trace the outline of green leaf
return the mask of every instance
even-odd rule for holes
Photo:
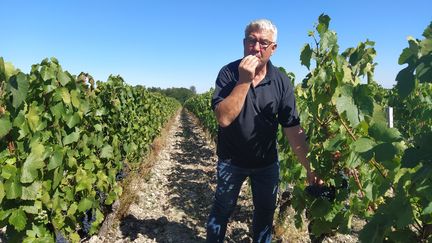
[[[410,228],[406,228],[404,229],[399,229],[396,231],[392,231],[388,233],[388,242],[417,242],[417,236]]]
[[[91,209],[93,204],[93,200],[92,200],[88,198],[84,198],[79,202],[78,209],[81,212],[87,211],[85,210]]]
[[[302,48],[300,57],[301,63],[301,65],[305,65],[309,70],[310,68],[310,61],[312,54],[312,49],[311,49],[309,44],[304,44],[306,45]]]
[[[32,214],[37,215],[42,206],[40,204],[40,207],[33,205],[29,206],[21,206],[24,211],[28,214]],[[39,201],[34,201],[37,202]]]
[[[362,114],[367,115],[371,117],[373,116],[374,108],[374,101],[372,97],[371,92],[368,86],[363,84],[356,86],[353,93],[353,98],[358,107]]]
[[[78,132],[73,132],[63,138],[63,145],[67,145],[78,141],[80,136],[80,133]]]
[[[68,90],[69,89],[67,89],[63,87],[64,88],[60,88],[59,91],[64,103],[66,104],[70,104],[71,102],[70,94]]]
[[[427,207],[423,209],[422,214],[423,215],[431,214],[432,212],[432,202],[429,202],[428,206]],[[0,201],[1,203],[1,199]]]
[[[65,113],[65,111],[64,106],[62,102],[60,102],[50,108],[51,111],[54,116],[58,119],[60,119]]]
[[[50,160],[48,164],[47,169],[50,170],[54,169],[61,165],[63,161],[64,153],[63,149],[62,149],[59,147],[55,147],[54,151],[50,158]]]
[[[328,200],[322,199],[316,199],[312,204],[310,210],[311,215],[318,218],[321,217],[323,217],[331,211],[331,204]]]
[[[409,64],[413,64],[416,54],[412,52],[413,51],[409,48],[404,48],[406,49],[403,49],[402,53],[399,58],[398,60],[398,64],[401,65],[405,64],[405,63]]]
[[[397,76],[396,78],[397,82],[396,88],[399,94],[402,99],[406,98],[408,95],[412,93],[416,86],[416,81],[411,67],[408,66],[400,71]]]
[[[1,175],[4,179],[8,179],[11,178],[11,177],[16,175],[17,169],[14,165],[9,164],[5,164],[1,169],[2,171]]]
[[[43,80],[43,81],[47,81],[55,78],[55,72],[54,67],[44,66],[42,66],[40,73]]]
[[[30,183],[34,181],[38,176],[38,169],[41,169],[45,167],[45,163],[44,162],[45,157],[43,155],[45,151],[45,147],[41,144],[35,144],[32,148],[31,152],[27,158],[23,165],[22,170],[21,182],[24,183]]]
[[[413,168],[417,166],[424,158],[423,156],[418,156],[421,155],[420,149],[414,148],[409,148],[404,151],[404,153],[401,163],[402,168]]]
[[[0,118],[0,139],[7,135],[12,128],[12,124],[9,119],[9,117],[8,115]]]
[[[73,202],[70,206],[68,210],[67,209],[67,214],[68,216],[72,216],[75,215],[76,212],[78,208],[78,206],[76,202]]]
[[[366,198],[367,198],[371,201],[373,201],[375,197],[373,196],[375,195],[374,190],[374,185],[372,183],[368,183],[366,187],[364,189]]]
[[[416,76],[418,79],[420,83],[426,83],[424,82],[432,83],[432,54],[431,54],[421,58],[419,61],[420,62],[418,66],[416,68]],[[432,40],[430,40],[431,50],[432,48]]]
[[[42,188],[42,183],[39,181],[34,181],[30,186],[24,187],[22,189],[22,194],[21,199],[26,200],[36,200],[38,197],[38,193],[42,194],[41,190]]]
[[[91,190],[92,184],[93,184],[93,180],[90,177],[86,176],[82,176],[78,181],[78,183],[75,188],[75,191],[78,192],[84,190]]]
[[[321,35],[328,30],[330,19],[330,17],[328,15],[322,14],[319,17],[319,23],[316,29],[317,29],[318,33]]]
[[[18,108],[25,100],[26,99],[29,87],[29,82],[25,74],[24,74],[20,72],[16,75],[11,77],[9,80],[9,87],[12,94],[13,98],[12,104],[14,108]]]
[[[360,121],[359,122],[359,117],[358,110],[353,101],[351,97],[345,96],[341,96],[336,99],[336,105],[337,111],[341,114],[346,113],[346,116],[352,127],[353,126],[354,127],[358,125]]]
[[[14,180],[10,180],[6,181],[4,185],[6,193],[6,198],[9,199],[16,199],[20,197],[22,192],[22,187],[18,180],[15,177]]]
[[[374,147],[373,149],[375,153],[375,157],[377,161],[382,162],[389,161],[393,159],[396,155],[398,151],[393,144],[389,143],[383,143]]]
[[[311,233],[318,236],[328,232],[331,232],[332,228],[331,222],[329,222],[323,219],[319,218],[315,219],[314,219],[313,223],[309,226],[311,226]]]
[[[64,86],[70,82],[71,80],[71,79],[67,74],[67,73],[60,71],[59,73],[58,71],[57,78],[58,80],[62,86]]]
[[[357,126],[360,123],[358,109],[356,105],[354,104],[353,95],[353,90],[352,86],[348,85],[344,85],[344,86],[337,87],[335,93],[333,97],[333,101],[336,105],[336,108],[339,114],[341,114],[345,113],[348,120],[353,127]]]
[[[80,242],[82,240],[78,233],[74,232],[72,232],[69,236],[69,237],[71,240],[71,242]]]
[[[25,122],[25,115],[23,110],[21,110],[16,116],[13,121],[13,126],[16,127],[21,128]]]
[[[362,137],[357,140],[351,145],[353,150],[356,152],[361,153],[368,151],[373,148],[373,147],[375,144],[375,142],[367,138]]]
[[[362,161],[361,160],[359,155],[353,151],[351,151],[347,160],[346,163],[349,168],[355,168],[360,165]]]
[[[54,189],[57,188],[57,187],[60,183],[63,177],[63,175],[64,171],[63,166],[59,166],[61,167],[57,167],[54,171],[54,175],[52,188]]]
[[[80,107],[80,103],[79,94],[76,90],[72,90],[71,93],[71,100],[72,104],[75,108],[79,108]]]
[[[40,119],[39,115],[41,114],[41,110],[38,106],[36,102],[34,102],[30,105],[28,113],[26,114],[26,118],[29,126],[32,131],[37,131],[38,128],[40,123]]]
[[[66,124],[69,128],[73,128],[74,127],[78,124],[79,124],[81,120],[79,115],[77,114],[79,113],[74,113],[72,114],[68,114],[64,116]]]
[[[3,82],[7,82],[12,75],[16,74],[17,70],[15,68],[12,64],[8,62],[4,62],[3,58],[1,56],[0,58],[0,82],[5,81]]]
[[[432,21],[425,29],[422,35],[426,38],[431,39],[432,39]]]
[[[113,150],[112,146],[108,145],[106,145],[102,148],[100,156],[102,158],[108,158],[108,159],[113,157]]]
[[[335,33],[333,32],[327,31],[321,36],[320,43],[320,49],[323,51],[330,50],[328,51],[333,51],[333,52],[338,50],[337,41],[337,37]]]
[[[385,220],[382,218],[385,216],[377,215],[373,218],[373,220],[366,224],[360,232],[359,237],[359,238],[361,242],[375,243],[382,243],[384,238],[385,228],[386,230],[385,224]]]
[[[20,207],[19,209],[15,209],[12,213],[9,218],[9,223],[19,232],[25,229],[25,227],[27,223],[27,218],[25,213]]]
[[[324,149],[327,151],[333,151],[340,150],[342,145],[343,145],[345,141],[345,137],[343,135],[339,134],[333,137],[328,140],[327,140],[323,143]]]
[[[5,193],[4,186],[2,181],[0,181],[0,206],[2,202],[2,201],[6,194]]]
[[[402,137],[399,131],[395,128],[389,128],[386,124],[382,123],[375,123],[369,128],[368,132],[371,137],[378,141],[389,142],[397,142],[402,140]]]

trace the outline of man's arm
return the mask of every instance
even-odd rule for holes
[[[308,146],[306,142],[306,135],[304,131],[300,125],[295,126],[283,128],[283,131],[289,142],[292,149],[302,165],[304,166],[307,172],[307,180],[310,185],[318,183],[318,184],[322,184],[322,181],[316,177],[315,173],[311,170],[309,162],[307,158],[308,150]]]
[[[232,91],[229,96],[228,96],[223,100],[219,103],[217,105],[215,109],[215,113],[218,124],[222,127],[227,127],[236,119],[240,112],[244,104],[247,93],[250,87],[250,83],[242,83],[238,82]]]
[[[244,104],[248,91],[253,80],[255,76],[256,67],[259,65],[259,60],[256,56],[250,55],[242,59],[239,65],[239,80],[234,88],[231,92],[225,99],[218,103],[215,109],[215,113],[218,124],[222,127],[227,127],[236,119],[240,112]]]

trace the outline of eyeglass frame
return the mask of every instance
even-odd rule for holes
[[[262,41],[267,41],[269,40],[259,40],[255,38],[251,37],[245,37],[244,40],[246,44],[250,47],[254,47],[258,41],[261,50],[265,50],[270,46],[273,44],[276,44],[276,42],[269,41],[271,43],[265,44],[263,44]]]

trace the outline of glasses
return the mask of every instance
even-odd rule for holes
[[[274,44],[274,42],[267,40],[258,40],[254,38],[250,37],[246,37],[248,38],[245,38],[246,44],[251,47],[255,46],[258,41],[260,48],[261,49],[267,49],[270,45]]]

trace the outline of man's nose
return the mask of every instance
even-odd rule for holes
[[[256,41],[253,47],[254,47],[255,50],[260,51],[261,49],[260,43],[257,41]]]

